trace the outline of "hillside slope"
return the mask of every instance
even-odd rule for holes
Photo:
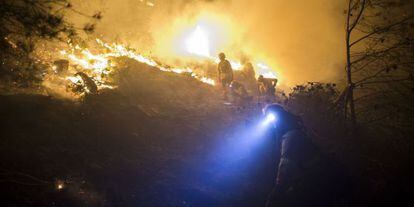
[[[253,110],[240,110],[236,107],[224,105],[220,97],[220,91],[212,86],[200,82],[184,74],[165,73],[135,61],[125,60],[124,65],[117,77],[119,86],[117,90],[104,91],[98,95],[85,97],[81,102],[59,100],[52,97],[37,95],[16,95],[0,96],[0,115],[2,119],[0,135],[1,206],[214,206],[243,206],[262,205],[271,185],[273,171],[263,176],[257,176],[268,163],[254,164],[253,159],[244,153],[224,162],[228,150],[233,149],[238,140],[236,134],[243,129],[249,113],[257,113]],[[245,169],[253,166],[254,171]]]

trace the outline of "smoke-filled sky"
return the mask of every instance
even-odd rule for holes
[[[254,60],[264,62],[272,67],[281,77],[283,84],[291,86],[295,84],[311,81],[336,81],[342,77],[344,65],[344,17],[343,13],[346,3],[342,0],[261,0],[254,1],[248,0],[140,0],[92,0],[88,1],[74,0],[75,8],[87,13],[102,11],[103,19],[98,23],[96,34],[101,35],[108,41],[117,40],[147,52],[151,51],[154,55],[167,58],[180,52],[176,49],[183,45],[179,40],[183,33],[190,31],[200,22],[211,27],[211,52],[213,56],[222,50],[231,58],[238,59],[242,53]]]

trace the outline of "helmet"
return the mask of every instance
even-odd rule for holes
[[[263,114],[266,115],[273,113],[274,114],[286,113],[287,112],[281,105],[277,104],[270,104],[264,107],[266,108],[263,108]]]
[[[219,58],[221,59],[225,59],[226,57],[224,53],[222,52],[220,53],[219,54]]]
[[[284,131],[286,131],[292,129],[300,129],[304,128],[302,120],[300,117],[293,114],[289,112],[280,105],[278,104],[269,104],[263,109],[263,113],[265,117],[267,117],[272,116],[277,117],[279,130]]]

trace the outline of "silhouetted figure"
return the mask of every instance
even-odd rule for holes
[[[251,62],[246,62],[243,67],[243,70],[242,70],[244,78],[247,80],[255,79],[255,73],[254,68]]]
[[[86,74],[82,72],[79,72],[74,75],[81,77],[82,80],[87,93],[92,94],[97,94],[98,90],[98,88],[95,82]]]
[[[243,63],[243,68],[241,72],[242,81],[246,88],[249,93],[253,95],[253,94],[257,95],[257,85],[256,74],[252,63],[247,61]]]
[[[343,177],[339,171],[339,167],[328,161],[327,157],[323,156],[315,146],[305,132],[300,118],[288,112],[282,106],[275,104],[267,106],[264,110],[265,115],[273,114],[275,118],[271,124],[273,128],[275,138],[280,148],[280,156],[275,185],[267,200],[266,207],[293,207],[312,206],[325,207],[336,206],[344,200],[341,199],[344,183]]]
[[[248,103],[248,101],[252,99],[252,98],[248,93],[244,86],[244,85],[237,81],[232,81],[230,85],[230,87],[234,101],[238,102],[239,105],[243,106]]]
[[[233,80],[233,70],[229,61],[225,59],[227,58],[226,57],[224,53],[220,53],[219,56],[220,61],[218,65],[218,77],[223,89],[223,94],[225,99],[227,99],[228,91],[228,89],[230,85]]]
[[[258,77],[257,83],[259,95],[260,98],[265,99],[265,102],[273,102],[275,97],[276,87],[278,80],[276,79],[268,78],[264,78],[263,74]]]

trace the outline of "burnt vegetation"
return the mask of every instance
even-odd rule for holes
[[[82,13],[74,9],[72,4],[67,0],[4,0],[0,2],[0,20],[1,24],[0,33],[0,62],[0,77],[3,83],[10,84],[19,87],[37,87],[42,80],[45,70],[45,66],[33,53],[36,48],[38,42],[42,40],[59,41],[72,41],[79,42],[79,32],[91,33],[94,31],[95,23],[103,17],[99,12],[91,15]],[[83,28],[78,28],[64,19],[68,13],[72,13],[86,17],[91,21],[86,23]]]
[[[245,108],[224,106],[220,100],[220,94],[215,88],[195,80],[186,74],[165,73],[124,57],[118,59],[120,69],[114,78],[119,87],[100,91],[76,101],[59,99],[44,94],[40,84],[45,66],[32,53],[39,40],[62,41],[80,41],[79,32],[93,33],[96,21],[102,18],[101,13],[89,15],[75,11],[68,0],[2,0],[0,4],[0,93],[0,204],[4,206],[263,206],[274,179],[274,162],[269,154],[263,153],[253,159],[245,155],[237,155],[236,162],[221,163],[221,153],[214,154],[218,146],[233,146],[233,126],[249,122],[261,113],[255,104]],[[411,163],[414,158],[414,124],[413,34],[414,30],[413,5],[409,1],[349,0],[348,10],[344,11],[346,32],[346,66],[344,72],[345,82],[331,83],[312,82],[294,87],[290,93],[280,97],[280,102],[291,111],[300,116],[313,140],[323,152],[337,162],[349,179],[348,194],[343,202],[343,206],[399,206],[411,199],[414,170]],[[82,28],[76,28],[63,18],[68,11],[92,19]],[[30,93],[18,93],[21,88],[30,89]]]

